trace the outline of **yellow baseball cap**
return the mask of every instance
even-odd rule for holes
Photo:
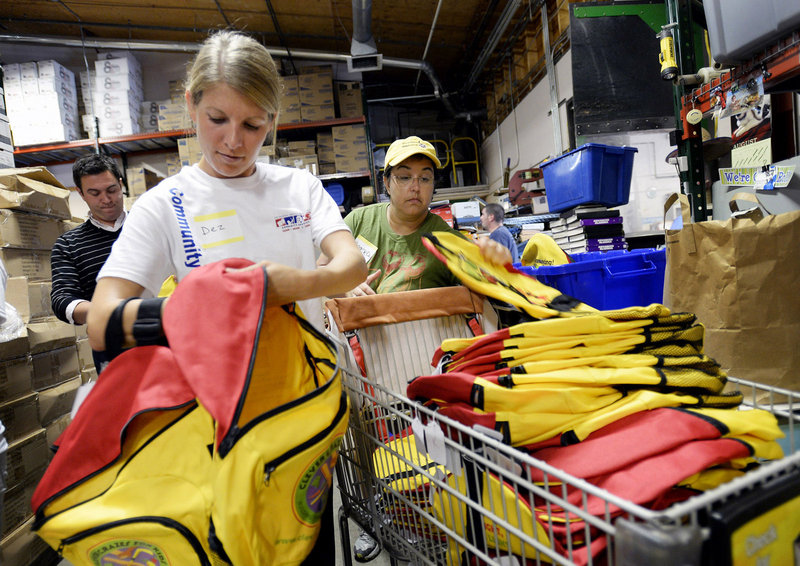
[[[413,155],[419,154],[429,158],[435,163],[438,168],[441,168],[441,163],[432,144],[416,136],[411,136],[406,138],[394,141],[389,147],[386,153],[384,167],[388,167],[397,165],[409,157]]]

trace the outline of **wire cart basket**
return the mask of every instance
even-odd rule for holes
[[[350,426],[341,448],[337,469],[342,502],[339,517],[346,564],[351,564],[348,519],[352,519],[380,542],[392,563],[517,566],[539,564],[646,565],[800,564],[800,394],[734,378],[728,378],[746,397],[740,409],[759,408],[773,412],[786,436],[780,441],[785,457],[762,465],[729,482],[657,511],[637,505],[502,443],[491,429],[470,428],[424,407],[351,369],[346,369],[343,384],[352,401]]]

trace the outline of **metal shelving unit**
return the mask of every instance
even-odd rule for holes
[[[169,151],[176,148],[178,139],[194,135],[194,129],[163,131],[116,137],[103,137],[96,139],[85,139],[68,142],[19,147],[14,148],[15,163],[19,166],[44,165],[69,162],[90,152],[101,149],[115,155],[123,155]],[[341,125],[364,124],[366,120],[364,116],[355,118],[341,118],[332,120],[286,124],[280,124],[277,129],[277,133],[288,132],[297,132],[305,130],[317,130]],[[349,173],[323,176],[327,178],[343,178],[369,176],[369,171]]]

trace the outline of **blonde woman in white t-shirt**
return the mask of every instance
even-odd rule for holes
[[[333,200],[315,177],[304,171],[256,162],[257,156],[268,135],[273,132],[283,84],[272,59],[264,47],[241,32],[217,32],[204,42],[188,74],[186,101],[203,154],[200,162],[161,182],[138,199],[99,277],[88,319],[88,331],[92,348],[101,351],[136,346],[132,330],[137,317],[151,318],[163,307],[162,299],[153,299],[163,281],[172,274],[179,280],[195,267],[230,257],[243,257],[265,266],[270,283],[267,300],[269,306],[298,302],[310,321],[320,328],[323,319],[318,298],[347,291],[366,278],[365,263]],[[120,328],[107,324],[121,301],[137,296],[121,309]],[[333,260],[320,268],[314,261],[319,250]],[[159,336],[145,338],[145,343],[157,343]],[[198,306],[198,317],[204,309],[214,305]],[[110,335],[115,344],[105,343]]]

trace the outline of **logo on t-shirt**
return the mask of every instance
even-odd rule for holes
[[[275,224],[277,228],[281,229],[281,231],[286,232],[306,228],[310,223],[311,212],[310,211],[303,214],[295,214],[275,217]]]

